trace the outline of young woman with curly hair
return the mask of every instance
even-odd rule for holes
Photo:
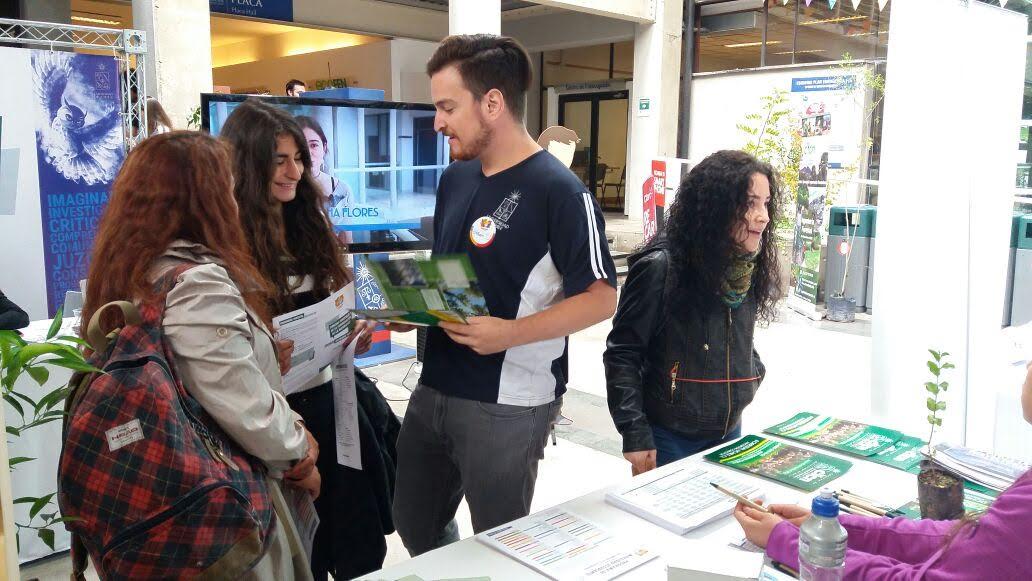
[[[751,401],[766,373],[752,342],[756,321],[771,321],[775,315],[780,289],[777,251],[773,229],[768,226],[776,220],[779,192],[773,168],[740,151],[720,151],[706,158],[691,170],[680,186],[663,231],[630,258],[630,266],[604,356],[610,412],[623,438],[623,451],[635,475],[738,437],[742,411]]]

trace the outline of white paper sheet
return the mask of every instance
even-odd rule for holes
[[[307,491],[285,482],[282,488],[282,492],[300,537],[301,542],[310,562],[311,560],[314,540],[320,521],[311,494]]]
[[[596,581],[613,579],[657,557],[659,553],[632,542],[625,542],[581,517],[561,509],[552,509],[511,522],[477,535],[477,539],[491,547],[554,579],[561,580],[571,579]]]
[[[361,449],[359,433],[358,406],[355,382],[354,354],[358,341],[354,339],[338,357],[333,366],[333,386],[337,460],[339,464],[358,470],[362,470],[361,459]]]
[[[354,284],[350,283],[317,304],[281,315],[273,319],[278,339],[295,341],[290,371],[283,377],[283,389],[288,396],[303,387],[324,368],[332,363],[341,351],[340,347],[349,336],[355,317],[352,311],[355,303]]]

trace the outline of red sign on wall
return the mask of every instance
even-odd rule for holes
[[[647,241],[657,234],[663,223],[663,216],[665,208],[666,162],[658,160],[652,160],[651,175],[643,184],[643,228],[644,239]]]

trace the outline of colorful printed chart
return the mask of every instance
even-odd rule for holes
[[[477,539],[495,549],[554,579],[611,580],[657,557],[657,553],[647,548],[624,542],[591,522],[562,509],[551,509],[495,528],[477,535]]]

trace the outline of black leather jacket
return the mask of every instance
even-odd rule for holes
[[[728,308],[717,299],[711,306],[670,316],[664,307],[663,295],[668,269],[668,250],[659,249],[634,257],[624,286],[603,357],[607,381],[608,405],[617,428],[622,435],[624,452],[655,449],[650,422],[689,438],[706,440],[722,438],[739,424],[742,412],[752,399],[765,374],[765,369],[753,345],[757,305],[751,294],[737,309]]]

